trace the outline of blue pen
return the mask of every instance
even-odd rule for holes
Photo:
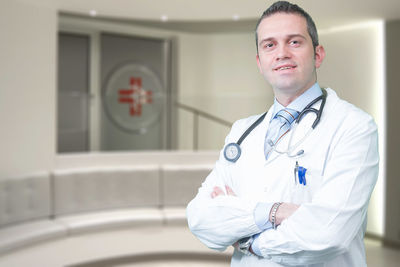
[[[300,167],[297,160],[296,163],[294,170],[294,174],[295,184],[297,184],[297,179],[298,179],[300,184],[306,185],[306,178],[305,176],[307,169],[301,166]]]
[[[307,169],[303,167],[299,166],[298,169],[298,171],[299,183],[304,185],[305,187],[306,183],[306,178],[305,176]]]

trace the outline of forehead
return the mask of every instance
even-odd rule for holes
[[[311,39],[309,36],[307,29],[307,23],[305,18],[297,14],[283,13],[279,12],[281,13],[276,13],[263,19],[259,25],[257,30],[258,38],[260,41],[267,38],[279,38],[291,35],[299,34]]]

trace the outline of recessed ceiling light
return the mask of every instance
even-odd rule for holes
[[[97,15],[97,11],[95,10],[90,10],[89,13],[90,16],[96,16]]]
[[[238,21],[240,18],[241,17],[237,14],[234,14],[232,17],[232,18],[234,21]]]
[[[168,16],[166,15],[162,15],[161,17],[161,21],[165,22],[168,21]]]

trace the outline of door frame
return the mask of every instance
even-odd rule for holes
[[[177,94],[177,55],[176,50],[178,39],[174,34],[164,30],[145,27],[136,25],[132,23],[120,22],[111,22],[104,19],[100,19],[68,14],[59,14],[59,23],[58,32],[87,35],[89,38],[89,65],[90,69],[89,74],[89,137],[89,152],[106,152],[101,151],[101,117],[102,99],[101,101],[102,87],[101,78],[100,37],[102,33],[109,33],[134,37],[138,38],[153,39],[164,41],[166,44],[165,48],[167,53],[163,53],[169,57],[165,62],[166,66],[165,78],[166,84],[167,104],[165,116],[162,127],[166,132],[162,136],[162,150],[173,150],[177,149],[177,115],[178,113],[175,106]]]

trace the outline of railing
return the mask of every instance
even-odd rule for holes
[[[199,126],[199,117],[202,117],[210,120],[220,124],[221,125],[226,126],[230,128],[231,127],[233,123],[230,122],[208,113],[192,107],[186,105],[181,103],[176,102],[175,104],[177,107],[192,113],[193,115],[193,150],[197,151],[198,149],[198,142],[199,134],[198,136]]]

